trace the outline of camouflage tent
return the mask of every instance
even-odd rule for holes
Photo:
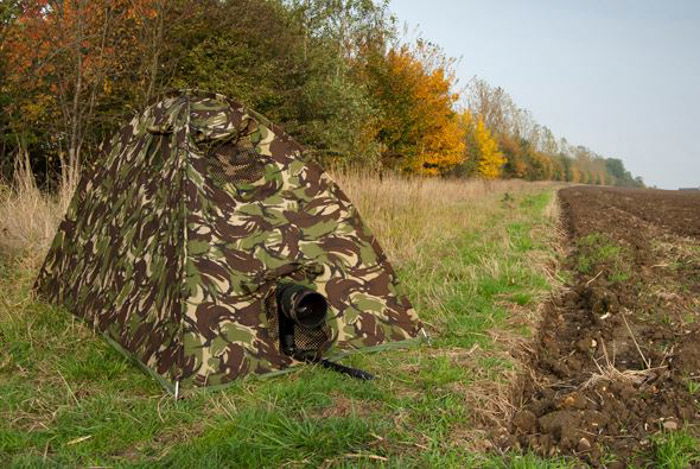
[[[47,300],[63,305],[103,333],[112,344],[142,364],[170,391],[222,385],[250,372],[260,374],[286,369],[298,360],[281,350],[277,290],[286,281],[309,287],[327,298],[328,313],[315,329],[297,328],[297,344],[325,356],[414,339],[422,327],[407,298],[399,293],[395,275],[381,249],[343,192],[316,164],[305,160],[301,146],[263,117],[220,95],[195,91],[182,91],[165,97],[127,124],[105,147],[96,165],[85,171],[37,279],[36,288]]]

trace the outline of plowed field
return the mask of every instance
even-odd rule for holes
[[[512,422],[509,435],[502,438],[501,447],[528,449],[542,455],[573,454],[592,466],[619,467],[648,464],[660,440],[674,434],[699,435],[700,426],[700,193],[635,189],[572,187],[560,191],[559,195],[571,250],[565,264],[570,275],[564,292],[545,305],[543,321],[534,345],[530,365],[531,372],[518,392],[515,403],[519,409]],[[689,465],[700,464],[690,455]]]

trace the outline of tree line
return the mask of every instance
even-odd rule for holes
[[[475,78],[459,89],[453,61],[437,45],[421,39],[408,42],[402,39],[386,0],[4,0],[0,6],[0,175],[9,176],[18,157],[23,158],[47,185],[98,156],[97,146],[124,122],[164,92],[174,88],[197,88],[220,92],[268,116],[308,148],[310,157],[326,165],[437,176],[556,180],[596,184],[642,185],[641,179],[632,177],[619,159],[603,157],[585,147],[572,145],[536,122],[528,112],[518,107],[505,91]]]

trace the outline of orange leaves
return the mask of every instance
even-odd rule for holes
[[[378,136],[385,148],[383,159],[384,163],[410,172],[432,175],[445,173],[463,161],[465,148],[462,131],[457,122],[452,107],[459,95],[451,92],[453,77],[445,68],[445,63],[431,67],[420,60],[419,55],[424,52],[419,49],[416,53],[405,47],[394,49],[385,54],[374,53],[369,56],[363,72],[375,100],[380,103],[382,113],[379,122]]]
[[[152,18],[157,14],[156,5],[165,0],[65,0],[61,2],[48,2],[44,0],[29,0],[24,5],[19,17],[9,29],[6,41],[3,46],[7,62],[5,69],[8,84],[16,98],[9,111],[32,110],[29,114],[32,118],[41,120],[41,106],[46,106],[43,119],[47,121],[57,110],[48,108],[60,102],[73,102],[73,93],[79,94],[78,99],[86,102],[94,91],[109,93],[112,86],[104,81],[108,78],[114,79],[118,72],[129,68],[121,63],[144,47],[133,33],[135,25]],[[39,99],[43,95],[57,96],[63,94],[60,99]],[[16,118],[22,119],[25,114],[19,113]],[[131,33],[124,36],[124,30]]]
[[[155,19],[158,15],[159,10],[167,0],[149,0],[145,1],[131,1],[125,2],[126,14],[127,18],[140,22],[144,20],[150,20]]]
[[[418,162],[420,166],[418,171],[427,174],[435,175],[443,173],[462,163],[465,157],[465,146],[463,135],[454,118],[445,119],[440,128],[436,128],[432,135],[427,136],[428,145],[426,147],[426,151],[419,157]]]
[[[617,174],[611,174],[605,160],[589,150],[556,140],[550,130],[537,125],[527,111],[519,108],[503,90],[476,79],[467,91],[470,112],[456,113],[454,62],[437,47],[421,39],[411,46],[390,46],[393,30],[382,6],[350,12],[345,6],[370,4],[361,0],[349,2],[293,2],[162,0],[21,0],[1,33],[0,64],[2,78],[0,120],[7,129],[26,136],[42,159],[45,152],[90,149],[118,123],[116,118],[144,105],[152,96],[170,87],[203,87],[228,93],[283,122],[294,135],[314,150],[319,159],[428,175],[476,175],[486,178],[562,179],[594,183],[633,182],[631,175],[608,161]]]

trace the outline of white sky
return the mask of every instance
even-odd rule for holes
[[[461,58],[457,69],[462,85],[475,75],[505,89],[520,107],[528,109],[539,123],[547,126],[559,137],[566,137],[569,143],[584,145],[604,156],[621,158],[634,176],[642,176],[647,184],[670,189],[700,185],[700,0],[479,0],[392,0],[391,8],[400,22],[419,29],[423,37],[440,45],[449,56]]]

